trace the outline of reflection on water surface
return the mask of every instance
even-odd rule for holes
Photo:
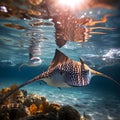
[[[101,65],[94,64],[94,59],[98,58],[94,56],[99,55],[99,63],[104,63],[107,58],[105,58],[106,50],[108,52],[118,45],[118,42],[116,32],[119,27],[116,25],[114,23],[119,24],[119,22],[117,19],[119,19],[119,1],[115,0],[113,5],[110,1],[86,1],[77,3],[73,8],[69,7],[66,3],[62,4],[60,1],[48,0],[24,0],[26,1],[20,0],[17,1],[13,0],[8,0],[4,1],[1,1],[0,6],[0,25],[1,29],[0,34],[1,52],[1,62],[6,61],[11,61],[11,63],[15,63],[14,65],[28,62],[31,59],[30,54],[35,57],[39,57],[43,62],[45,58],[48,57],[48,60],[51,59],[57,46],[62,47],[63,51],[70,53],[71,51],[71,57],[77,59],[82,56],[91,66],[97,66]],[[114,58],[111,59],[112,63],[114,63],[113,60],[117,62],[119,61],[119,54],[117,54],[117,60]],[[31,46],[35,46],[31,54],[30,50]],[[93,61],[87,59],[94,55]],[[113,37],[106,37],[110,35]],[[47,55],[52,54],[51,57]],[[98,42],[100,46],[98,48]],[[15,56],[17,52],[17,57]],[[36,53],[33,52],[36,50]],[[24,59],[21,58],[24,57]]]

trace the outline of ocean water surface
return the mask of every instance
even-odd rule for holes
[[[44,2],[40,7],[37,3],[33,3],[31,0],[27,2],[22,2],[23,6],[20,5],[20,1],[13,4],[4,1],[0,3],[0,90],[4,87],[8,87],[13,84],[21,84],[47,70],[48,67],[53,58],[55,53],[55,49],[59,49],[61,51],[70,58],[77,61],[81,58],[86,64],[92,68],[105,74],[111,77],[115,80],[120,83],[120,12],[119,8],[98,7],[89,8],[81,10],[77,10],[72,13],[68,10],[63,11],[58,13],[58,11],[53,12],[53,10],[47,3],[48,9],[47,11]],[[70,105],[74,107],[82,114],[84,112],[91,117],[92,120],[120,120],[120,86],[114,82],[106,78],[96,76],[91,79],[91,83],[89,85],[82,87],[59,88],[55,87],[48,86],[46,83],[39,81],[30,84],[21,89],[27,90],[29,94],[30,93],[41,95],[46,97],[50,101],[59,103],[63,105]],[[32,63],[36,61],[37,65]],[[33,58],[38,58],[32,60]]]

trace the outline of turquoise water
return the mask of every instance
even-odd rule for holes
[[[87,64],[92,68],[108,75],[120,83],[120,18],[119,9],[109,9],[98,8],[94,9],[91,9],[80,11],[75,14],[79,19],[84,18],[90,18],[94,19],[93,21],[100,21],[100,22],[92,25],[81,25],[80,28],[88,28],[86,29],[92,32],[83,32],[82,34],[82,29],[77,33],[77,31],[73,34],[87,35],[87,38],[81,37],[82,42],[78,41],[72,41],[72,39],[67,39],[66,44],[59,48],[57,41],[55,37],[56,33],[55,24],[51,18],[47,19],[32,17],[31,19],[25,18],[20,19],[14,16],[8,17],[4,17],[1,13],[0,22],[0,88],[7,87],[15,83],[20,84],[47,70],[48,67],[54,56],[55,49],[58,49],[73,60],[79,61],[79,58],[82,58],[86,64]],[[38,95],[46,96],[49,101],[55,102],[59,103],[63,105],[69,104],[76,108],[81,114],[84,112],[92,117],[92,120],[120,120],[120,87],[113,82],[105,78],[95,76],[92,79],[90,85],[84,87],[80,87],[62,88],[61,89],[54,87],[49,86],[43,82],[41,83],[40,81],[36,82],[24,87],[29,93],[40,94]],[[29,66],[31,65],[29,61],[31,50],[34,57],[39,57],[41,60],[40,64],[36,66]],[[68,27],[67,33],[64,35],[68,35],[73,33],[72,29]],[[103,22],[99,20],[103,19],[106,15],[110,15],[107,17],[107,21]],[[19,28],[15,26],[16,24],[20,26]],[[71,37],[66,36],[66,38],[71,38]]]

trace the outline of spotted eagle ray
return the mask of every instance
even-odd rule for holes
[[[96,71],[92,69],[87,65],[80,59],[80,61],[79,62],[72,60],[63,54],[63,53],[56,49],[55,55],[47,71],[46,71],[30,80],[24,83],[17,87],[13,90],[11,91],[0,99],[0,103],[1,103],[12,94],[16,91],[24,86],[29,84],[38,80],[42,80],[46,82],[49,85],[59,87],[63,87],[78,86],[76,87],[84,86],[89,84],[92,76],[97,75],[102,76],[114,81],[116,83],[120,86],[120,83],[119,83],[110,77],[102,73]]]

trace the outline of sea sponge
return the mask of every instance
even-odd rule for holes
[[[39,106],[39,112],[45,113],[49,112],[49,108],[50,108],[49,102],[46,101],[42,102]]]
[[[35,114],[37,111],[37,106],[35,104],[31,104],[33,105],[30,105],[29,109],[31,114]]]

